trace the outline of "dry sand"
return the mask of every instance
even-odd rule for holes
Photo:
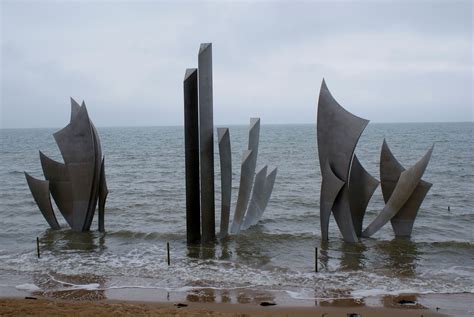
[[[363,317],[396,316],[408,317],[413,316],[419,317],[438,316],[447,316],[426,309],[418,308],[403,309],[395,308],[351,307],[295,307],[273,306],[264,307],[250,304],[195,303],[186,302],[187,307],[177,307],[172,303],[155,303],[112,301],[74,301],[39,299],[0,299],[0,316],[128,316],[230,316],[240,317],[249,316],[291,316],[306,317],[323,316],[328,317],[337,316],[348,317],[352,313],[356,313]]]

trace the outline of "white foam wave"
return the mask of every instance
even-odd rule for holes
[[[40,290],[40,288],[34,284],[26,283],[25,284],[21,284],[16,286],[15,288],[19,290],[28,291],[36,291]]]

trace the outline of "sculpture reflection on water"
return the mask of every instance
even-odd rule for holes
[[[332,96],[323,79],[318,102],[317,135],[318,152],[322,178],[320,198],[320,211],[321,235],[323,240],[328,240],[329,219],[332,212],[344,240],[348,242],[357,242],[362,237],[370,237],[390,220],[396,236],[410,236],[416,216],[423,200],[432,185],[421,179],[432,155],[433,145],[428,151],[414,166],[406,170],[398,162],[390,151],[384,139],[382,149],[380,163],[381,186],[385,202],[385,206],[382,211],[364,231],[362,231],[363,220],[367,206],[379,182],[364,169],[354,152],[358,141],[369,121],[352,114],[342,107]]]
[[[40,151],[40,158],[45,180],[36,179],[25,172],[26,179],[34,199],[46,220],[52,229],[59,229],[60,227],[54,212],[50,197],[52,196],[60,212],[73,230],[81,232],[90,230],[97,204],[99,205],[99,231],[105,231],[104,220],[105,204],[108,192],[105,176],[104,162],[99,136],[95,127],[90,119],[84,101],[81,106],[71,97],[71,119],[68,125],[53,135],[64,159],[64,163],[52,160]]]

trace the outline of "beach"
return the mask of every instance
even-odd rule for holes
[[[365,317],[385,316],[389,317],[402,316],[422,316],[426,317],[433,316],[448,316],[430,310],[419,308],[402,309],[398,308],[350,307],[281,307],[277,306],[267,307],[245,304],[183,303],[186,307],[177,307],[177,304],[169,303],[130,302],[108,301],[93,302],[85,301],[46,300],[42,299],[33,300],[21,299],[0,299],[0,315],[5,316],[92,316],[103,315],[126,316],[205,316],[228,317],[261,316],[296,316],[300,317],[313,316],[342,316],[346,317],[350,314],[358,314]]]
[[[86,316],[102,315],[129,316],[242,316],[342,316],[346,317],[355,314],[366,317],[385,316],[471,316],[472,310],[468,304],[474,300],[474,294],[412,294],[373,296],[362,298],[352,298],[301,300],[295,301],[281,293],[259,292],[250,289],[230,290],[217,290],[209,288],[176,292],[161,291],[137,288],[110,290],[77,289],[58,291],[28,291],[1,287],[0,292],[0,316],[67,316],[71,315]]]

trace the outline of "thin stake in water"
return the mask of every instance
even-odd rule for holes
[[[168,241],[167,243],[167,261],[169,267],[170,265],[170,246]]]
[[[36,238],[37,250],[37,257],[40,258],[40,250],[39,241],[39,237]]]
[[[319,248],[315,247],[315,272],[318,272],[318,249]]]

